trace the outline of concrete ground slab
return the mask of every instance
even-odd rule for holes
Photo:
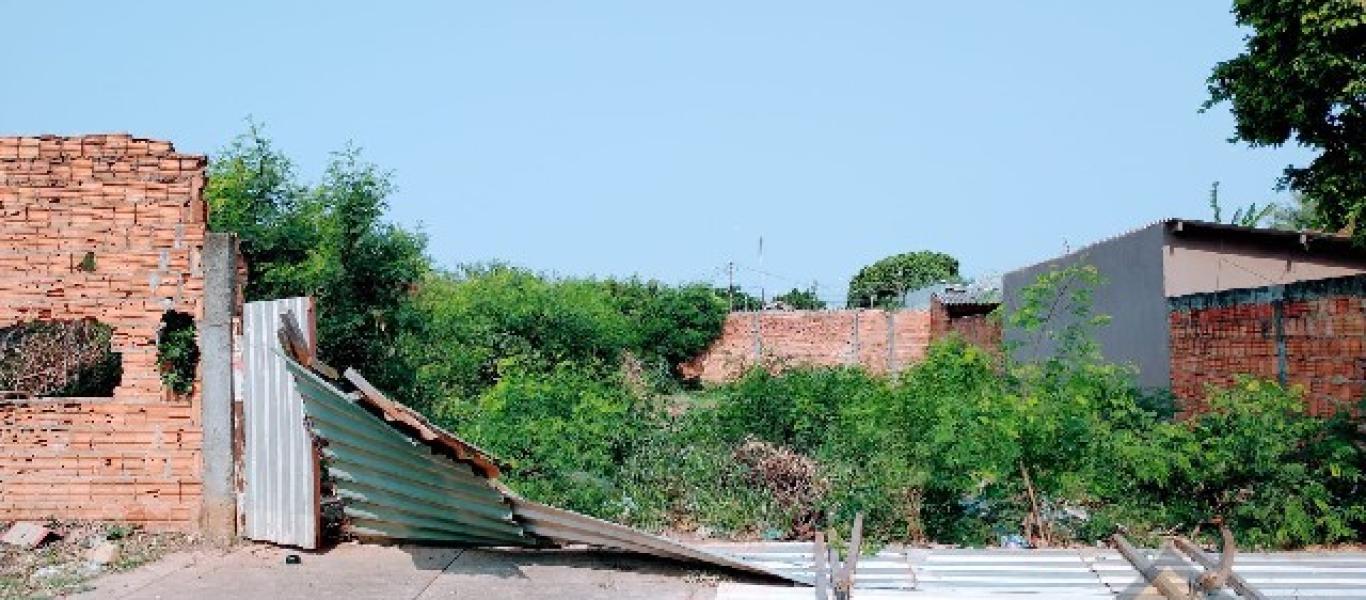
[[[264,545],[243,546],[231,551],[201,551],[176,554],[133,571],[107,576],[93,581],[94,590],[75,597],[84,600],[145,600],[191,598],[206,600],[250,598],[311,599],[497,599],[501,598],[606,600],[613,599],[713,600],[719,574],[706,568],[639,556],[592,550],[486,550],[345,544],[324,552],[310,553]],[[300,554],[300,565],[285,564],[288,554]]]
[[[570,598],[664,600],[711,600],[715,595],[715,576],[680,564],[633,555],[598,551],[535,551],[513,550],[505,551],[467,550],[444,571],[420,598],[424,600],[499,598],[551,599],[562,600]]]

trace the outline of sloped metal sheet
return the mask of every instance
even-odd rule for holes
[[[349,532],[362,537],[423,542],[481,545],[544,546],[558,544],[586,544],[692,562],[701,562],[807,584],[811,580],[591,517],[522,499],[487,478],[477,462],[454,459],[441,451],[449,446],[444,440],[419,439],[429,427],[413,427],[371,398],[345,393],[308,368],[281,354],[302,398],[309,430],[319,443],[324,473],[337,497],[341,498]]]
[[[500,469],[493,458],[486,452],[474,445],[435,425],[415,410],[391,400],[366,380],[360,373],[348,368],[342,376],[358,390],[357,400],[389,423],[400,427],[406,432],[415,435],[416,439],[461,462],[469,463],[479,475],[492,479],[499,478]]]
[[[528,531],[560,543],[579,543],[653,555],[686,562],[702,562],[783,579],[808,585],[812,580],[809,573],[794,573],[771,569],[755,562],[743,560],[727,554],[706,550],[595,518],[512,496],[513,513]]]
[[[491,545],[535,545],[537,541],[514,520],[512,511],[503,494],[467,465],[433,453],[432,449],[394,428],[360,406],[355,397],[340,390],[292,360],[284,359],[297,384],[311,431],[320,441],[324,472],[342,503],[350,532],[361,537],[423,542]]]
[[[292,312],[303,327],[305,336],[312,336],[312,300],[305,297],[245,303],[243,318],[243,370],[241,382],[243,390],[243,498],[244,535],[249,539],[312,549],[316,548],[319,528],[318,519],[317,477],[311,441],[303,426],[305,409],[279,351],[278,330],[282,315]]]

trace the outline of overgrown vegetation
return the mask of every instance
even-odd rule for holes
[[[214,163],[210,187],[215,227],[241,233],[255,279],[249,298],[318,294],[323,353],[339,367],[354,366],[395,395],[507,461],[506,482],[529,497],[622,522],[720,536],[792,538],[865,512],[869,532],[875,539],[984,545],[1018,533],[1041,545],[1095,541],[1123,526],[1139,537],[1188,528],[1217,515],[1228,519],[1244,545],[1290,547],[1361,539],[1366,530],[1361,448],[1346,420],[1306,416],[1298,390],[1251,380],[1211,394],[1211,412],[1177,422],[1137,385],[1130,369],[1102,361],[1090,334],[1106,320],[1089,312],[1098,273],[1082,267],[1050,273],[1024,292],[1008,322],[1050,358],[1017,364],[1005,353],[952,339],[933,345],[925,359],[893,379],[850,368],[801,369],[775,374],[756,369],[734,383],[700,391],[681,381],[675,366],[702,351],[720,332],[736,294],[702,285],[670,286],[651,281],[557,278],[503,265],[482,265],[446,272],[429,267],[421,236],[382,221],[388,176],[349,152],[339,155],[322,183],[312,188],[296,184],[287,162],[254,129]],[[851,286],[851,305],[882,305],[921,285],[958,278],[956,260],[938,253],[911,253],[869,266]]]
[[[0,329],[0,392],[15,392],[36,396],[63,397],[89,397],[110,396],[122,380],[121,355],[112,351],[113,327],[91,319],[75,320],[47,320],[23,322]]]
[[[1344,419],[1322,420],[1304,414],[1298,391],[1252,380],[1213,394],[1210,413],[1178,422],[1151,408],[1129,369],[1103,362],[1089,333],[1106,320],[1089,314],[1090,296],[1100,277],[1093,269],[1080,267],[1051,273],[1025,292],[1011,324],[1036,332],[1028,341],[1052,348],[1049,360],[1026,364],[1004,363],[1001,354],[953,340],[934,345],[926,359],[894,380],[850,368],[796,370],[777,375],[756,369],[735,383],[692,394],[665,394],[669,386],[639,385],[639,371],[614,362],[630,349],[631,329],[595,281],[547,281],[516,270],[488,269],[445,284],[468,289],[435,292],[449,311],[437,321],[469,328],[483,337],[460,336],[460,356],[479,357],[483,377],[455,377],[431,407],[442,422],[510,461],[509,484],[528,496],[627,523],[741,537],[799,537],[863,510],[871,533],[883,540],[993,544],[1006,535],[1023,534],[1039,545],[1095,541],[1123,526],[1139,537],[1188,528],[1217,515],[1226,517],[1247,546],[1290,547],[1359,539],[1366,524],[1360,452]],[[556,306],[555,320],[542,312]]]
[[[196,329],[193,317],[186,313],[175,311],[168,311],[163,316],[157,342],[157,360],[162,383],[175,394],[187,394],[193,390],[199,359],[199,349],[196,337]]]
[[[1366,242],[1366,174],[1366,67],[1366,5],[1359,0],[1235,0],[1232,11],[1238,25],[1250,29],[1242,53],[1215,66],[1209,80],[1209,96],[1205,109],[1228,101],[1235,120],[1235,140],[1254,146],[1278,146],[1290,142],[1319,152],[1307,166],[1287,166],[1279,187],[1301,193],[1316,215],[1315,223],[1328,229],[1353,234],[1358,242]]]
[[[272,145],[258,125],[251,122],[248,132],[238,137],[211,161],[205,195],[210,207],[209,224],[212,230],[236,232],[249,270],[246,291],[247,301],[312,294],[318,301],[318,331],[321,355],[335,364],[362,367],[375,382],[395,389],[411,386],[410,369],[399,361],[390,339],[403,329],[411,288],[421,280],[429,268],[423,235],[383,220],[387,196],[394,191],[391,174],[363,160],[359,149],[350,146],[334,154],[320,182],[309,186],[298,181],[291,161]]]

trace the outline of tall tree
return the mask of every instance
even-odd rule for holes
[[[890,256],[862,268],[851,281],[846,299],[850,307],[890,306],[897,304],[905,293],[934,283],[959,281],[959,263],[955,258],[943,253],[931,251],[915,251]]]
[[[410,312],[410,290],[428,270],[424,236],[384,220],[387,198],[394,190],[390,173],[362,160],[359,151],[351,146],[334,155],[321,181],[312,187],[298,183],[290,160],[274,147],[259,125],[251,123],[247,132],[238,137],[211,161],[205,194],[210,208],[210,229],[237,233],[248,268],[247,300],[258,300],[310,294],[318,299],[319,348],[324,358],[340,367],[353,366],[392,389],[406,389],[405,369],[393,354],[395,336]]]
[[[260,124],[249,120],[247,131],[237,137],[210,161],[204,195],[209,206],[208,225],[211,230],[236,233],[247,265],[248,279],[245,293],[248,300],[270,299],[302,294],[304,289],[291,272],[294,266],[305,262],[316,236],[302,209],[301,202],[305,189],[297,183],[292,161],[275,148]]]
[[[1213,67],[1205,109],[1229,101],[1236,123],[1236,138],[1253,146],[1278,146],[1290,141],[1320,151],[1307,167],[1288,166],[1279,186],[1301,193],[1314,206],[1323,224],[1334,230],[1346,230],[1366,244],[1366,227],[1359,227],[1366,211],[1366,3],[1361,0],[1234,0],[1233,11],[1237,24],[1251,28],[1242,53]]]
[[[774,301],[785,305],[790,308],[797,310],[818,310],[826,308],[826,303],[818,298],[814,286],[805,290],[794,287],[786,293],[774,297]]]

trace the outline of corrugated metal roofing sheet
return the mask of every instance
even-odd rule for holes
[[[1086,548],[1046,550],[966,549],[911,549],[885,550],[860,559],[855,586],[862,590],[896,590],[902,593],[886,597],[923,598],[1033,597],[1040,598],[1132,598],[1149,589],[1141,574],[1115,550]],[[1366,599],[1366,552],[1278,552],[1237,554],[1233,570],[1269,599],[1310,598]],[[805,577],[811,573],[813,545],[797,542],[711,544],[704,548],[726,553],[752,564]],[[1184,578],[1197,578],[1203,571],[1174,552],[1140,550],[1161,568],[1173,569]],[[739,586],[729,595],[718,594],[718,600],[748,598],[787,598],[791,593],[778,587]],[[1230,590],[1221,590],[1210,598],[1236,598]]]
[[[319,441],[325,475],[336,496],[342,501],[350,532],[360,537],[429,542],[529,546],[537,543],[513,518],[512,510],[504,495],[468,465],[434,453],[432,449],[397,430],[360,406],[356,397],[342,391],[292,360],[286,361],[304,401],[309,428]]]
[[[793,582],[807,584],[812,581],[811,575],[783,571],[727,554],[696,547],[613,523],[512,496],[513,511],[517,518],[530,532],[560,543],[581,543],[652,555],[687,562],[704,562],[739,570],[785,579]]]
[[[294,378],[304,405],[309,430],[318,440],[325,474],[335,495],[342,501],[348,532],[362,537],[421,542],[527,546],[562,544],[586,544],[654,555],[676,560],[702,562],[803,583],[810,580],[591,517],[519,498],[476,470],[478,464],[444,455],[445,441],[417,439],[426,428],[414,428],[405,420],[387,419],[394,414],[372,400],[378,390],[368,389],[369,401],[340,390],[313,371],[280,354]],[[461,441],[462,447],[475,448]]]
[[[279,354],[278,328],[283,315],[291,313],[305,325],[301,334],[312,336],[312,299],[305,297],[245,303],[243,319],[243,479],[242,504],[244,520],[243,535],[249,539],[313,549],[317,547],[319,524],[317,520],[317,478],[311,441],[303,427],[304,409],[284,360]]]

